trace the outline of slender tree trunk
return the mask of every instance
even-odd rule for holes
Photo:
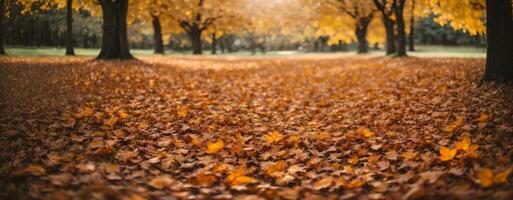
[[[163,54],[165,53],[162,34],[162,29],[159,17],[160,16],[152,15],[152,21],[154,33],[154,53],[157,54]]]
[[[127,23],[126,23],[128,8],[128,0],[119,0],[115,1],[107,0],[99,0],[102,9],[103,15],[103,25],[102,27],[103,31],[102,40],[101,51],[97,58],[102,60],[117,59],[125,60],[134,58],[130,53],[128,41],[127,30]]]
[[[212,40],[212,49],[211,53],[214,55],[217,54],[217,38],[215,33],[213,33],[211,34]]]
[[[415,38],[415,4],[415,0],[412,0],[411,15],[410,20],[410,24],[409,41],[409,51],[415,51],[415,44],[414,46]]]
[[[73,29],[72,31],[73,25],[73,9],[72,11],[73,0],[67,0],[66,5],[66,23],[67,27],[66,40],[66,54],[67,56],[71,56],[75,55],[73,37]]]
[[[221,53],[224,54],[225,52],[225,38],[223,35],[220,39],[219,44],[220,50],[221,48]]]
[[[4,31],[3,18],[5,14],[4,15],[5,7],[5,0],[0,0],[0,55],[5,55],[6,53],[4,47]]]
[[[358,41],[358,48],[357,52],[360,54],[368,53],[368,43],[367,38],[368,26],[370,22],[370,19],[363,19],[358,22],[355,33]]]
[[[485,73],[482,80],[485,82],[513,82],[513,51],[510,50],[513,46],[513,29],[512,8],[512,4],[511,0],[486,0],[487,30],[487,57]]]
[[[201,55],[202,53],[202,47],[201,36],[201,32],[199,28],[195,27],[194,26],[188,34],[191,41],[193,53],[195,55]]]
[[[395,23],[391,18],[387,16],[383,16],[384,24],[385,24],[386,38],[386,55],[388,55],[395,54],[397,50],[396,47],[395,28]]]
[[[407,56],[406,49],[406,33],[405,29],[404,10],[405,0],[397,0],[395,4],[394,5],[394,10],[396,18],[397,24],[397,56],[402,57]]]

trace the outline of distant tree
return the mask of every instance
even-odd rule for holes
[[[394,11],[392,5],[394,4],[395,0],[373,0],[373,1],[380,12],[381,13],[386,32],[386,54],[388,55],[395,54],[396,52],[396,48],[395,27],[395,22],[393,18]]]

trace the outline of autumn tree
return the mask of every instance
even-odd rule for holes
[[[126,60],[127,59],[134,59],[130,52],[129,47],[127,32],[127,18],[128,12],[129,0],[119,0],[115,1],[107,0],[99,0],[102,12],[103,23],[102,30],[103,31],[102,38],[102,42],[100,54],[97,57],[97,59],[105,60],[116,59]]]
[[[386,32],[386,54],[389,55],[396,53],[395,24],[395,22],[393,18],[394,10],[392,5],[395,4],[395,0],[373,0],[373,1],[381,14],[383,22]]]
[[[406,30],[405,32],[406,26],[404,16],[404,12],[406,1],[407,0],[394,0],[392,6],[395,16],[397,28],[397,56],[405,56],[407,55],[406,50]]]
[[[237,0],[223,0],[225,1],[217,0],[168,0],[164,2],[163,7],[165,11],[163,14],[171,20],[178,24],[181,29],[187,34],[190,40],[194,54],[202,54],[203,50],[202,43],[202,35],[204,31],[211,27],[220,20],[226,17],[233,17],[233,5]]]
[[[138,21],[147,22],[152,25],[153,30],[154,52],[156,54],[164,54],[165,52],[164,48],[163,31],[163,25],[162,21],[165,20],[162,16],[163,9],[162,8],[164,0],[142,0],[138,1],[132,1],[130,4],[128,18],[129,24],[133,23],[134,21]]]
[[[48,10],[54,7],[61,9],[65,9],[66,13],[66,51],[65,55],[70,56],[75,55],[74,47],[73,28],[73,16],[74,4],[79,3],[72,0],[17,0],[24,8],[23,13],[31,13],[36,11],[32,9]],[[76,4],[75,7],[79,7]]]
[[[346,15],[353,19],[355,28],[354,30],[358,43],[358,53],[367,53],[369,44],[367,38],[368,28],[375,15],[376,11],[374,4],[371,0],[337,0],[335,1],[328,1],[328,3],[333,5],[334,8],[340,10],[341,14]]]
[[[426,1],[420,1],[434,13],[438,15],[435,21],[442,25],[447,24],[451,25],[455,29],[464,31],[474,35],[486,33],[487,41],[487,53],[485,73],[482,80],[486,82],[509,82],[513,81],[513,54],[510,49],[513,45],[513,27],[512,4],[512,0],[428,0]],[[486,17],[486,23],[482,20]]]

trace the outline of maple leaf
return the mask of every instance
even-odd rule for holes
[[[281,133],[277,131],[272,131],[274,132],[264,135],[264,137],[263,138],[266,144],[270,145],[271,144],[276,143],[282,140],[284,137]]]
[[[129,115],[125,112],[120,110],[120,111],[117,112],[118,116],[122,118],[123,119],[127,118],[128,116]]]
[[[223,141],[222,140],[218,140],[215,142],[208,142],[207,146],[206,153],[211,154],[217,153],[225,147],[223,146],[225,146]]]
[[[457,151],[457,149],[450,149],[446,147],[442,146],[439,150],[440,154],[440,160],[445,161],[449,161],[453,159],[456,155]]]
[[[177,111],[177,115],[181,117],[186,117],[188,115],[189,111],[185,109],[182,109]]]
[[[286,162],[287,161],[279,161],[266,167],[265,172],[267,175],[271,176],[275,176],[275,173],[284,171],[285,170],[287,165]]]
[[[458,150],[467,151],[469,149],[470,145],[470,139],[468,137],[464,137],[462,140],[455,143],[455,149]]]
[[[225,182],[233,186],[239,185],[243,185],[257,182],[258,181],[254,178],[247,176],[244,175],[246,170],[245,167],[239,167],[232,171],[226,179]]]
[[[360,128],[359,131],[364,137],[369,138],[373,137],[375,134],[374,132],[366,128]]]
[[[492,170],[488,168],[483,168],[477,173],[477,177],[478,183],[482,186],[480,187],[487,188],[492,186],[495,184],[505,184],[508,182],[508,178],[512,171],[513,171],[513,167],[506,170],[495,175],[494,174]]]
[[[464,121],[462,117],[456,117],[456,121],[446,126],[444,129],[445,132],[452,132],[456,129],[463,125]]]

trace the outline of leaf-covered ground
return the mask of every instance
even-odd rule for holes
[[[98,62],[83,58],[0,58],[0,134],[0,199],[300,199],[513,199],[513,179],[510,173],[513,168],[513,86],[477,85],[485,62],[479,59],[375,58],[366,57],[302,56],[303,57],[248,58],[148,57],[133,62]]]

